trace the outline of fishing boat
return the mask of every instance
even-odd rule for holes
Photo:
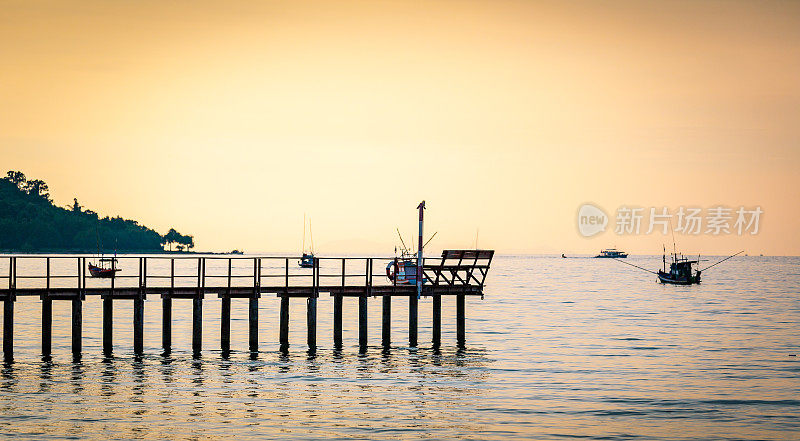
[[[693,265],[698,265],[699,260],[691,260],[682,256],[679,257],[673,253],[670,266],[670,270],[666,272],[666,260],[663,256],[664,265],[664,269],[658,271],[657,276],[659,281],[663,283],[682,285],[700,284],[702,270],[693,269]]]
[[[625,264],[658,276],[658,281],[664,284],[685,285],[699,284],[701,281],[701,274],[705,271],[730,259],[744,252],[743,250],[720,260],[713,264],[702,269],[695,269],[693,265],[698,265],[701,260],[699,254],[696,261],[688,258],[674,251],[671,255],[672,260],[669,271],[667,271],[666,264],[666,254],[665,248],[662,257],[663,269],[657,271],[653,271],[634,264],[617,259],[613,259]]]
[[[100,258],[97,265],[90,263],[88,265],[88,269],[92,278],[114,278],[116,273],[117,272],[122,270],[116,267],[117,258]]]
[[[600,251],[601,252],[597,255],[593,257],[597,258],[627,258],[628,254],[623,251],[617,250],[614,247],[609,249],[605,249]]]
[[[306,218],[304,213],[303,248],[302,256],[297,264],[302,268],[314,268],[316,260],[314,253],[313,240],[313,233],[311,229],[311,223],[309,218],[308,225],[309,232],[310,234],[311,244],[310,252],[306,253],[305,242]]]
[[[387,264],[386,271],[387,278],[392,282],[399,285],[416,285],[417,277],[417,269],[416,258],[411,256],[406,255],[395,259]]]

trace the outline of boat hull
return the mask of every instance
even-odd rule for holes
[[[92,278],[114,278],[117,271],[120,271],[120,269],[110,268],[103,268],[94,266],[90,264],[88,269]]]
[[[683,277],[676,277],[669,273],[666,273],[660,270],[657,275],[660,282],[667,284],[683,285],[700,284],[700,273],[693,276]]]

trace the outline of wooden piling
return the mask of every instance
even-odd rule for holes
[[[465,343],[465,295],[461,294],[456,295],[457,312],[456,310],[457,344],[460,347],[464,347]]]
[[[193,331],[192,346],[194,356],[199,356],[202,350],[202,315],[203,293],[203,288],[205,279],[204,274],[204,262],[203,258],[198,258],[198,286],[197,291],[193,299]]]
[[[334,348],[341,349],[342,345],[342,321],[343,315],[342,311],[343,303],[343,296],[340,292],[334,295],[333,315],[334,313],[333,322],[333,332]],[[341,261],[341,281],[342,293],[346,285],[346,259],[342,258]]]
[[[289,346],[288,336],[289,330],[289,297],[285,295],[281,297],[280,312],[280,322],[279,339],[280,345],[282,349],[287,349]]]
[[[252,354],[258,352],[258,331],[259,327],[258,306],[259,301],[257,297],[249,297],[249,312],[248,316],[249,322],[249,350]]]
[[[200,355],[202,348],[202,309],[203,299],[199,297],[193,297],[193,323],[192,346],[194,355]]]
[[[79,294],[76,298],[72,299],[72,352],[74,357],[79,358],[82,350],[82,302],[81,297]]]
[[[343,303],[343,296],[338,294],[334,295],[334,316],[333,331],[334,347],[338,349],[342,347],[342,321],[343,315],[342,311]]]
[[[220,337],[221,349],[224,354],[230,351],[230,331],[231,309],[231,298],[226,296],[221,298],[221,317],[220,330],[221,332]]]
[[[418,335],[418,301],[416,293],[411,293],[409,299],[409,346],[413,347],[417,347]]]
[[[3,352],[5,361],[9,361],[13,360],[13,338],[14,316],[14,308],[16,280],[16,257],[9,257],[9,275],[8,280],[9,291],[4,300],[4,312],[3,319],[4,323],[3,330]]]
[[[389,347],[391,344],[391,296],[385,295],[382,299],[382,345],[385,347]]]
[[[316,349],[316,339],[317,317],[317,297],[311,297],[307,299],[307,340],[308,348],[312,351]]]
[[[169,353],[171,350],[171,345],[172,329],[171,325],[172,307],[172,298],[168,296],[164,296],[162,299],[162,347],[165,353]]]
[[[3,340],[3,348],[4,358],[7,362],[13,360],[13,337],[14,315],[14,299],[9,295],[4,301],[4,317]]]
[[[113,350],[113,301],[110,295],[102,300],[102,314],[103,325],[102,334],[103,332],[102,340],[103,352],[107,355],[111,354]]]
[[[361,351],[365,351],[367,346],[367,299],[366,295],[359,296],[359,346]]]
[[[49,256],[46,260],[46,289],[45,294],[41,297],[42,303],[42,357],[48,357],[51,355],[52,341],[52,300],[50,297],[50,259]]]
[[[72,300],[72,352],[74,358],[80,358],[82,347],[82,299],[84,292],[84,288],[85,278],[83,277],[84,261],[86,259],[78,258],[77,263],[78,277],[77,275],[78,287],[77,294]]]
[[[139,356],[143,354],[143,340],[144,318],[144,305],[146,285],[146,259],[140,258],[139,292],[134,301],[133,321],[134,329],[134,336],[133,340],[134,346],[134,354]]]
[[[139,355],[143,355],[143,340],[144,318],[144,296],[139,296],[134,299],[134,311],[133,315],[134,335],[134,354]]]
[[[51,355],[52,339],[52,300],[46,295],[42,300],[42,357],[48,357]]]
[[[433,295],[432,328],[432,341],[434,349],[438,349],[441,344],[441,295]]]
[[[254,257],[254,283],[253,292],[249,300],[249,311],[248,315],[249,331],[249,350],[251,354],[258,352],[258,342],[259,312],[258,307],[260,292],[261,266],[260,259]]]
[[[171,326],[172,306],[172,297],[175,288],[174,281],[175,270],[174,266],[175,260],[173,257],[170,261],[170,287],[168,295],[162,296],[162,347],[165,354],[171,352],[171,344],[172,330]]]

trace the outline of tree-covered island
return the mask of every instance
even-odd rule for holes
[[[165,247],[179,251],[190,250],[194,247],[193,235],[182,235],[172,228],[164,236],[134,220],[106,216],[101,218],[97,213],[81,206],[76,197],[71,205],[63,208],[55,205],[50,197],[48,185],[40,179],[27,179],[23,172],[9,171],[0,181],[0,252],[59,252],[96,253],[99,248],[102,253],[123,252],[147,253],[164,252]]]

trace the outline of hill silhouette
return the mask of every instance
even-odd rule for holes
[[[0,250],[8,252],[73,252],[96,253],[99,247],[102,253],[121,252],[164,252],[164,246],[176,244],[179,250],[194,248],[193,237],[182,235],[173,229],[163,236],[152,229],[130,220],[119,217],[99,217],[96,212],[81,207],[76,198],[72,207],[64,208],[53,205],[46,182],[36,179],[28,181],[22,172],[10,171],[0,181]]]

